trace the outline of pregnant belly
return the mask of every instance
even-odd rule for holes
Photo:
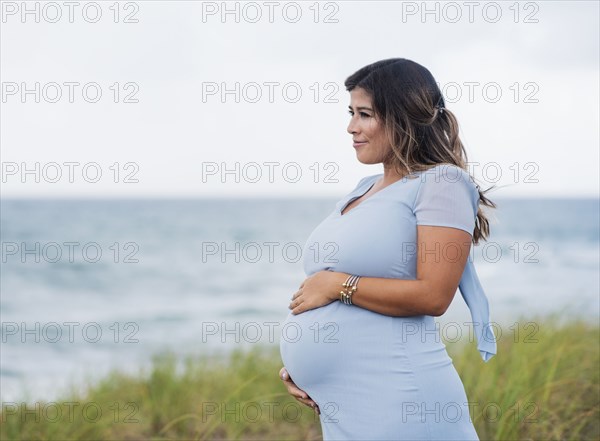
[[[295,315],[289,313],[283,324],[280,339],[280,352],[283,363],[295,384],[313,397],[319,394],[320,386],[331,385],[345,376],[340,374],[356,369],[367,376],[381,365],[379,361],[390,355],[393,318],[361,308],[336,301],[327,305]]]
[[[321,424],[326,437],[333,439],[465,439],[478,439],[469,419],[469,408],[461,408],[463,420],[441,421],[446,424],[424,425],[424,421],[432,415],[424,413],[426,409],[446,408],[455,409],[458,403],[466,403],[467,399],[463,386],[435,326],[434,318],[429,316],[391,317],[337,301],[328,305],[296,315],[289,313],[283,324],[280,339],[281,358],[293,381],[320,406],[322,422],[331,423],[333,418],[339,425]],[[369,433],[355,438],[357,432],[374,421],[387,422],[380,426],[368,428]],[[401,413],[405,403],[420,403],[409,415]],[[405,420],[398,418],[404,414]]]

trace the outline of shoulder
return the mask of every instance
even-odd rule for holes
[[[472,191],[478,192],[478,186],[471,175],[465,170],[453,164],[447,164],[446,163],[436,165],[420,173],[421,180],[420,178],[421,186],[426,183],[428,186],[432,186],[442,187],[454,184],[468,188]]]
[[[453,164],[447,164],[446,163],[436,165],[424,171],[419,172],[420,176],[416,199],[420,200],[424,198],[429,199],[440,199],[444,193],[453,198],[467,198],[474,205],[478,204],[479,200],[479,188],[470,174],[465,170]]]
[[[453,164],[444,163],[435,165],[424,171],[419,172],[422,178],[422,181],[426,180],[433,180],[437,178],[439,180],[451,181],[456,182],[463,179],[469,179],[470,177],[469,173],[465,170]]]

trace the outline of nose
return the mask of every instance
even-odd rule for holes
[[[352,135],[358,131],[357,129],[357,125],[353,116],[350,120],[350,121],[347,128],[347,132]]]

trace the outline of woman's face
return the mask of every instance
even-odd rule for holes
[[[386,139],[382,122],[377,119],[373,110],[371,98],[363,89],[357,87],[350,91],[351,100],[350,101],[349,111],[351,119],[346,131],[352,135],[354,147],[359,161],[365,164],[374,164],[381,163],[392,148]]]

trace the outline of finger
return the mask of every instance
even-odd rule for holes
[[[318,407],[318,406],[315,401],[310,398],[304,400],[307,405],[315,409]]]
[[[284,367],[282,367],[279,372],[279,375],[280,379],[285,380],[289,379],[290,378],[286,368]]]
[[[289,308],[289,309],[293,309],[301,305],[305,301],[300,297],[290,303]]]
[[[320,414],[320,410],[315,402],[304,391],[299,388],[289,379],[288,380],[284,380],[288,391],[295,399],[304,404],[314,409]],[[286,368],[283,368],[279,371],[281,372]],[[286,371],[282,375],[288,372]],[[288,373],[288,379],[289,375]]]
[[[302,302],[297,305],[292,307],[291,306],[292,312],[291,310],[292,314],[299,314],[306,311],[311,309],[306,302]]]
[[[320,410],[318,406],[314,401],[310,400],[303,400],[303,403],[312,409],[320,415]]]
[[[300,389],[292,382],[288,380],[288,381],[285,382],[289,393],[293,396],[304,399],[308,399],[309,397],[307,393]]]
[[[308,394],[299,388],[292,380],[287,371],[285,371],[280,375],[287,389],[290,394],[304,398],[308,398]],[[283,379],[284,375],[287,379]]]
[[[310,399],[306,399],[296,398],[296,400],[305,405],[315,410],[318,407],[314,401]]]
[[[284,382],[289,393],[293,396],[304,399],[310,399],[310,398],[307,393],[298,387],[294,382],[290,380],[289,380],[284,381]]]

